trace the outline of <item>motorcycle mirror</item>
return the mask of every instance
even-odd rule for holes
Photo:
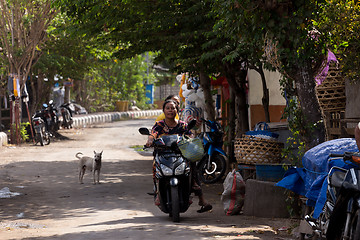
[[[194,128],[197,122],[195,119],[194,119],[190,121],[188,125],[188,126],[189,131],[190,129]]]
[[[142,127],[143,128],[139,128],[139,130],[140,134],[145,135],[150,135],[150,132],[148,128]]]

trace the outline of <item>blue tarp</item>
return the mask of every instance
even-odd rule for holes
[[[290,168],[285,174],[282,180],[275,184],[278,186],[283,187],[307,198],[307,205],[314,207],[314,212],[313,217],[317,219],[321,212],[326,200],[326,195],[327,183],[326,179],[328,171],[334,166],[337,166],[348,169],[350,165],[342,161],[344,160],[337,158],[329,158],[329,154],[342,154],[345,152],[357,152],[359,151],[354,138],[342,138],[325,142],[316,146],[305,153],[302,159],[303,168]]]

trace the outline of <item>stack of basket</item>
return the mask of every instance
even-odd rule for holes
[[[324,112],[334,112],[345,111],[346,98],[345,91],[345,80],[342,74],[341,69],[334,64],[330,64],[329,68],[328,73],[325,79],[320,85],[316,86],[316,91],[320,106]]]
[[[341,130],[340,121],[345,112],[346,102],[345,79],[342,74],[341,70],[335,63],[331,63],[326,77],[322,83],[315,88],[319,102],[325,122],[325,126],[327,131],[327,141],[341,136]]]

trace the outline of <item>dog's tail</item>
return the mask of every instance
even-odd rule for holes
[[[78,156],[79,154],[83,155],[83,153],[79,152],[75,155],[78,159],[82,159]]]

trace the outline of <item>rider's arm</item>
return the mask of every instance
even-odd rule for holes
[[[152,128],[151,133],[148,137],[148,139],[146,145],[148,147],[150,147],[153,143],[154,139],[155,139],[159,136],[161,131],[162,131],[162,128],[159,122],[156,122],[154,126]]]
[[[148,147],[150,147],[152,145],[155,138],[153,135],[149,135],[148,138],[146,145]]]

